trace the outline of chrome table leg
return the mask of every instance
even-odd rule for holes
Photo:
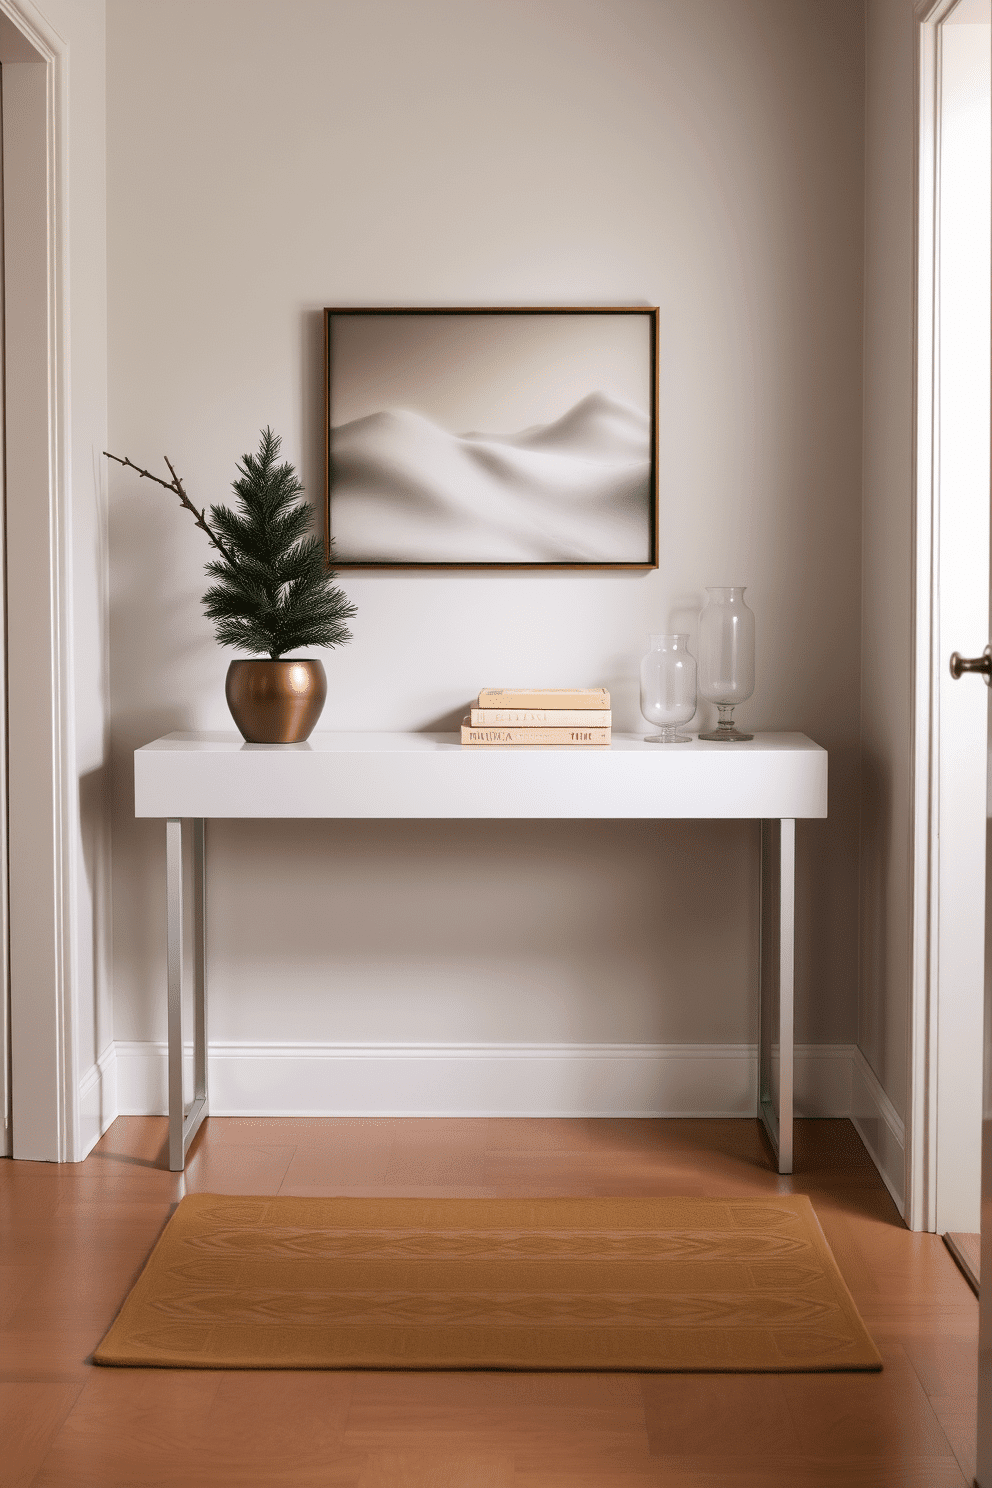
[[[169,1150],[169,1165],[171,1171],[183,1171],[187,1150],[208,1111],[205,937],[205,836],[203,819],[190,819],[192,834],[192,886],[187,884],[183,863],[183,819],[168,819],[166,825],[168,955]],[[183,1065],[184,918],[188,902],[193,922],[193,1035],[194,1081],[193,1100],[188,1113],[185,1108]]]
[[[761,822],[761,914],[758,1113],[765,1126],[778,1159],[778,1171],[784,1175],[793,1171],[794,1033],[795,820],[772,820]]]

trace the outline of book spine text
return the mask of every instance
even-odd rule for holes
[[[611,729],[600,727],[569,728],[563,727],[474,727],[466,720],[461,727],[461,741],[463,745],[548,745],[601,746],[610,744]]]
[[[571,727],[595,726],[600,727],[612,727],[612,715],[610,710],[588,709],[502,709],[473,707],[471,711],[471,723],[473,727],[498,726],[534,727],[538,726]]]

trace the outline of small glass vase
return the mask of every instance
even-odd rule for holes
[[[642,659],[640,673],[640,702],[642,715],[651,723],[659,726],[659,733],[645,736],[645,741],[668,744],[691,742],[690,736],[679,731],[679,726],[689,722],[696,711],[696,660],[688,653],[688,634],[658,634],[649,636],[650,648]]]
[[[755,630],[754,614],[744,602],[745,586],[707,586],[708,601],[700,615],[698,647],[699,657],[699,689],[703,697],[717,706],[719,715],[717,729],[699,733],[699,739],[723,742],[751,741],[754,735],[737,729],[733,719],[733,709],[752,696],[755,684],[754,638]]]

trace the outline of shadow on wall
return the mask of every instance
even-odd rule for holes
[[[101,992],[107,985],[109,968],[110,894],[109,820],[110,776],[109,763],[82,774],[78,777],[78,798],[81,848],[90,910],[89,935],[90,939],[93,1048],[80,1051],[82,1067],[97,1059],[112,1037],[112,1027],[101,1028]]]
[[[437,716],[418,727],[415,732],[425,733],[442,732],[458,732],[464,719],[469,715],[476,700],[472,699],[448,712]]]
[[[325,414],[324,391],[324,316],[323,307],[302,311],[300,329],[302,390],[301,407],[302,426],[300,446],[301,452],[301,478],[308,496],[316,511],[315,530],[323,537],[325,525]]]
[[[890,871],[891,800],[892,786],[891,769],[884,760],[866,751],[862,760],[862,818],[860,868],[860,931],[859,1046],[878,1077],[884,1083],[883,1055],[886,1043],[886,989],[890,975],[888,939],[888,886]]]

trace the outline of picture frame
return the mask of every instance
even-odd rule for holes
[[[650,569],[658,566],[658,308],[649,306],[594,307],[345,307],[324,309],[325,558],[336,569]]]

